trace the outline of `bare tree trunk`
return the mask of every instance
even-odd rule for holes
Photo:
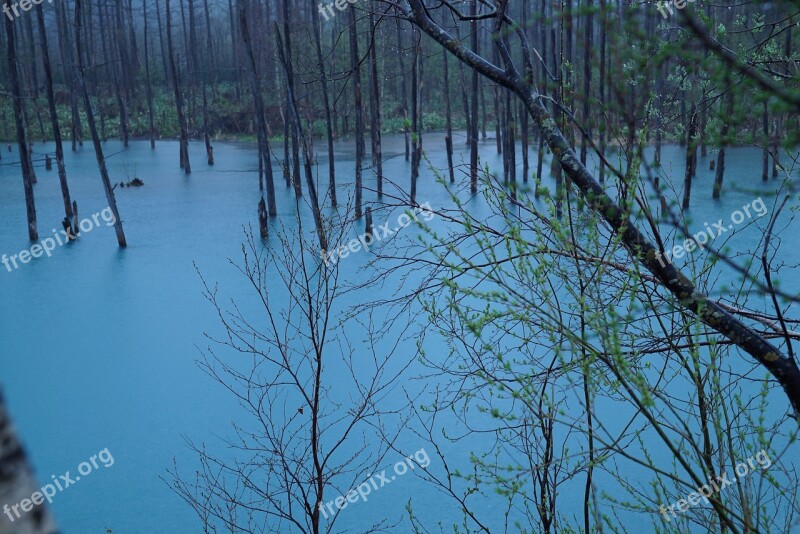
[[[213,147],[211,143],[209,128],[209,121],[207,97],[207,84],[205,79],[205,75],[203,75],[202,89],[203,107],[203,123],[204,139],[207,155],[207,163],[210,167],[214,165]]]
[[[658,67],[656,74],[656,97],[653,105],[655,109],[656,120],[655,121],[655,139],[653,164],[656,168],[661,166],[661,155],[663,136],[663,118],[662,107],[660,104],[663,97],[664,89],[664,78],[663,73],[664,65]]]
[[[284,179],[287,187],[292,185],[290,152],[291,148],[290,143],[290,112],[288,108],[288,90],[284,89],[285,93],[285,105],[281,109],[281,114],[284,128],[283,159],[283,167],[282,165]]]
[[[543,59],[540,63],[540,76],[543,94],[547,94],[547,81],[548,77],[546,63],[546,59],[548,56],[547,45],[548,41],[546,21],[547,19],[547,7],[548,3],[544,0],[541,0],[539,32],[540,32],[540,43]],[[545,145],[544,137],[540,132],[537,155],[537,166],[536,177],[534,187],[534,196],[537,200],[540,196],[540,192],[543,176],[543,172]]]
[[[713,199],[719,199],[721,194],[723,183],[725,167],[726,146],[728,143],[727,137],[729,132],[730,122],[723,120],[721,132],[721,144],[717,159],[715,175],[712,196]],[[732,92],[728,92],[726,99],[727,114],[730,118],[733,113],[733,97]]]
[[[264,197],[262,196],[258,204],[258,215],[260,235],[262,239],[268,239],[268,217]]]
[[[707,155],[706,135],[705,134],[707,119],[707,106],[701,100],[701,105],[702,107],[700,115],[699,137],[700,149],[700,153],[701,157],[706,157]],[[696,167],[695,170],[696,173]]]
[[[97,160],[107,200],[114,217],[114,225],[119,246],[124,249],[127,244],[120,215],[118,210],[106,165],[99,136],[97,132],[90,100],[85,82],[82,46],[82,39],[80,34],[81,24],[81,0],[75,0],[76,49],[78,70],[78,83],[83,96],[87,122],[91,134]]]
[[[378,73],[376,30],[377,23],[375,19],[373,11],[369,9],[370,39],[370,62],[371,72],[370,79],[371,115],[371,120],[372,164],[375,169],[377,185],[377,192],[378,198],[382,198],[383,192],[382,144],[381,137],[381,114],[380,91]]]
[[[510,91],[505,90],[506,98],[506,148],[505,152],[508,163],[508,174],[511,190],[511,198],[515,201],[517,197],[516,172],[516,136],[515,132],[516,128],[514,108],[512,104],[512,95]]]
[[[295,116],[299,119],[299,113],[292,113],[290,107],[298,102],[292,102],[293,94],[296,99],[294,83],[294,75],[293,58],[291,42],[290,17],[290,13],[288,0],[283,0],[283,18],[284,40],[286,63],[285,65],[289,87],[287,94],[287,120],[294,120]],[[292,146],[292,181],[295,191],[297,197],[302,196],[302,187],[300,177],[300,167],[298,131],[302,129],[302,125],[299,121],[290,131]]]
[[[321,37],[321,31],[318,17],[314,13],[311,18],[315,37],[315,44],[318,70],[322,87],[324,108],[326,121],[326,127],[327,143],[329,163],[329,184],[328,193],[333,207],[337,206],[336,190],[335,167],[333,120],[331,113],[331,107],[327,76],[325,69],[322,52]],[[312,4],[316,4],[316,0],[310,0]]]
[[[297,135],[303,146],[304,166],[308,191],[312,210],[321,250],[323,254],[328,250],[328,243],[321,215],[317,193],[312,170],[312,160],[311,147],[303,130],[300,116],[298,110],[296,96],[294,92],[294,83],[288,84],[290,109]],[[292,69],[287,57],[278,27],[275,23],[277,49],[288,80],[293,78]],[[315,503],[314,516],[318,522],[319,516],[319,503]]]
[[[120,76],[115,75],[114,79],[119,110],[120,128],[121,136],[125,147],[129,146],[129,133],[127,115],[127,108],[130,95],[130,91],[133,86],[133,82],[130,75],[130,63],[126,43],[125,31],[123,21],[123,9],[122,0],[117,0],[115,17],[116,23],[116,39],[113,39],[112,48],[116,46],[118,52]],[[123,82],[125,91],[123,92],[120,86]]]
[[[191,173],[188,149],[189,142],[187,124],[184,112],[184,105],[183,98],[180,86],[180,80],[175,61],[172,34],[171,13],[170,0],[166,0],[166,25],[168,56],[171,74],[180,130],[180,166],[184,171],[186,175]]]
[[[601,43],[600,50],[599,83],[600,113],[602,114],[605,109],[606,103],[605,85],[606,71],[606,64],[607,22],[607,13],[606,0],[600,0],[601,22]],[[605,154],[606,142],[606,121],[601,120],[599,123],[599,146],[601,154]],[[599,182],[603,185],[605,176],[605,162],[601,159],[599,163]]]
[[[443,54],[444,68],[444,92],[446,112],[446,135],[445,139],[448,165],[449,177],[450,183],[454,183],[455,179],[453,157],[452,120],[452,116],[450,90],[450,82],[448,60],[448,54],[445,50]]]
[[[5,22],[7,41],[7,54],[14,115],[16,127],[16,131],[25,196],[29,239],[33,241],[38,241],[38,235],[34,194],[33,187],[33,177],[28,145],[25,132],[22,102],[22,94],[17,66],[14,24],[10,18],[6,17]],[[9,0],[5,0],[6,9],[10,9]]]
[[[773,138],[772,149],[773,153],[772,164],[772,177],[775,178],[779,175],[780,161],[780,141],[782,132],[783,116],[779,113],[775,123],[775,130],[773,133]]]
[[[470,112],[471,120],[469,136],[470,148],[470,190],[472,194],[476,194],[478,189],[478,95],[479,73],[474,69],[472,69],[471,94],[471,108]],[[471,46],[475,54],[478,54],[478,25],[474,17],[477,17],[477,0],[472,0],[470,6],[470,13],[473,18],[472,25]]]
[[[277,212],[275,196],[274,181],[271,158],[271,149],[269,145],[268,128],[265,114],[260,82],[247,20],[247,0],[240,0],[238,4],[240,25],[244,45],[249,64],[251,76],[251,85],[258,129],[259,157],[263,162],[266,178],[267,197],[269,216],[276,216]]]
[[[41,51],[45,81],[45,90],[47,98],[55,146],[56,162],[66,217],[73,225],[73,233],[78,234],[77,221],[72,221],[73,214],[72,205],[64,162],[63,146],[54,96],[52,73],[43,10],[39,3],[36,7],[36,13],[41,43]]]
[[[559,102],[564,102],[564,77],[563,72],[564,64],[564,53],[563,48],[556,39],[556,33],[555,28],[551,28],[551,52],[553,63],[553,69],[557,74],[557,85],[556,92]],[[558,161],[555,153],[553,155],[550,174],[555,176],[555,200],[556,216],[560,219],[563,213],[563,170]],[[563,128],[565,123],[565,118],[563,113],[554,101],[553,106],[553,113],[554,117]],[[564,19],[562,15],[559,31],[559,37],[563,38],[563,29]],[[570,146],[573,144],[572,137],[568,132],[564,132]]]
[[[70,37],[70,31],[67,14],[68,7],[68,3],[58,3],[56,7],[57,23],[62,64],[65,79],[68,80],[68,84],[70,91],[71,129],[70,133],[71,137],[72,151],[77,151],[77,144],[82,145],[82,135],[78,105],[78,99],[77,90],[74,80],[74,64],[72,43]]]
[[[522,172],[523,176],[523,183],[528,183],[529,165],[529,133],[528,116],[520,102],[518,109],[520,121],[523,168]],[[529,0],[523,0],[522,5],[522,28],[529,42],[533,42],[529,35],[529,31],[530,27],[529,20],[530,9]],[[531,71],[530,76],[532,77],[534,73]]]
[[[159,38],[159,44],[161,49],[162,67],[163,65],[165,83],[169,83],[171,79],[168,64],[168,55],[164,40],[164,33],[162,25],[160,4],[159,0],[155,0],[156,4],[156,10],[157,26]]]
[[[498,155],[503,153],[503,127],[502,122],[503,112],[501,109],[500,88],[497,84],[493,84],[493,102],[495,118],[496,147]],[[496,46],[491,46],[492,56],[495,64],[500,64],[500,57]],[[507,169],[505,165],[506,161],[504,157],[504,174],[507,174]]]
[[[356,140],[355,183],[355,218],[360,219],[362,215],[362,193],[363,184],[362,169],[365,149],[363,111],[361,81],[361,73],[360,73],[356,11],[355,7],[351,6],[349,11],[350,13],[350,56],[353,74],[355,117]]]
[[[470,100],[467,94],[467,87],[466,78],[464,72],[464,65],[460,62],[458,62],[458,66],[460,85],[462,105],[466,126],[466,145],[471,145],[471,135],[472,129]],[[461,38],[460,31],[460,27],[456,25],[456,36],[459,40]]]
[[[693,104],[690,111],[689,124],[687,130],[687,144],[686,163],[682,206],[684,210],[690,208],[690,202],[692,182],[692,178],[695,174],[697,143],[697,118],[695,105]]]
[[[403,45],[403,33],[400,26],[401,22],[399,17],[396,22],[397,26],[397,44],[400,73],[398,77],[401,87],[401,103],[403,115],[405,154],[405,161],[409,161],[410,155],[409,133],[408,124],[407,92],[405,78],[405,67],[403,59],[404,54]]]
[[[149,46],[148,37],[147,0],[142,0],[144,33],[144,50],[146,94],[148,106],[149,132],[149,137],[151,149],[155,149],[155,132],[153,110],[153,96],[150,69]]]
[[[769,146],[770,142],[769,135],[769,129],[768,106],[766,102],[764,102],[763,107],[763,116],[762,114],[763,124],[764,146],[762,150],[762,181],[766,182],[769,178]]]
[[[421,128],[420,105],[420,70],[421,54],[420,50],[421,36],[418,30],[415,27],[412,34],[414,41],[414,56],[412,68],[412,79],[411,83],[412,93],[412,145],[410,200],[413,206],[416,202],[417,185],[419,174],[419,167],[421,159]]]
[[[208,63],[200,74],[202,78],[203,117],[203,124],[204,140],[207,156],[207,163],[210,167],[214,165],[214,160],[213,147],[211,143],[209,120],[207,90],[207,84],[209,71],[213,70],[213,55],[212,40],[210,30],[210,17],[208,5],[208,1],[204,0],[204,9],[206,29],[206,55]],[[213,80],[212,82],[212,90],[213,88]]]
[[[580,160],[585,166],[587,159],[587,155],[588,141],[591,139],[593,131],[590,110],[592,73],[591,58],[591,51],[593,43],[593,0],[585,0],[585,10],[588,14],[586,20],[586,29],[584,33],[584,42],[583,73],[584,81],[583,108],[583,117],[586,133],[581,139]]]

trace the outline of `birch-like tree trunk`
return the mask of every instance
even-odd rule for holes
[[[46,503],[37,506],[32,510],[26,513],[17,508],[20,514],[18,518],[12,507],[29,498],[40,488],[11,420],[7,407],[0,393],[0,503],[9,507],[0,514],[0,534],[56,534],[58,530]]]

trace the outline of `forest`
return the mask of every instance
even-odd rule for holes
[[[74,532],[598,532],[797,532],[800,528],[796,440],[800,429],[800,367],[794,343],[800,340],[797,227],[800,126],[800,3],[790,0],[715,3],[697,0],[2,0],[0,80],[0,385],[0,534]]]

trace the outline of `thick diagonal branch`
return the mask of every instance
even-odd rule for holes
[[[624,212],[605,192],[599,183],[580,162],[561,131],[540,100],[538,92],[532,83],[523,79],[511,69],[501,69],[470,50],[431,19],[422,0],[408,0],[411,10],[409,18],[423,31],[460,60],[486,77],[516,93],[523,101],[530,115],[536,123],[553,154],[589,206],[603,218],[635,258],[667,289],[676,296],[682,306],[695,314],[705,324],[729,339],[747,353],[772,374],[784,390],[794,410],[794,418],[800,417],[800,371],[794,359],[788,357],[762,336],[741,322],[716,302],[700,292],[687,277],[670,263],[660,261],[657,249],[639,229],[633,225]]]

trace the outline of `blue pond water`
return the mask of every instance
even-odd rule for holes
[[[186,178],[177,166],[177,144],[161,141],[153,152],[146,142],[133,142],[128,150],[113,140],[104,145],[113,179],[117,182],[138,176],[145,187],[116,189],[129,247],[119,251],[113,229],[102,224],[78,240],[9,273],[0,265],[0,377],[12,414],[42,483],[77,466],[106,447],[116,460],[112,468],[101,468],[57,496],[52,507],[60,527],[67,533],[103,532],[110,527],[114,533],[201,532],[200,525],[191,509],[169,488],[167,471],[175,461],[191,475],[195,459],[185,440],[219,446],[215,435],[225,434],[240,412],[233,399],[195,365],[201,349],[209,345],[203,332],[220,333],[220,324],[213,309],[204,298],[197,268],[210,283],[219,283],[226,297],[247,299],[247,289],[229,260],[239,260],[244,226],[256,223],[256,206],[259,196],[253,145],[216,142],[216,167],[205,166],[201,145],[191,145],[194,172]],[[415,512],[430,521],[458,522],[458,516],[432,488],[407,475],[340,516],[340,530],[362,530],[379,520],[402,521],[409,496],[420,502]],[[760,156],[749,148],[728,151],[728,182],[746,183],[753,191],[728,188],[721,203],[711,201],[708,163],[701,162],[692,212],[697,221],[717,221],[759,195],[774,191],[777,182],[760,184]],[[30,247],[26,233],[23,191],[18,166],[8,165],[17,155],[4,151],[0,172],[0,254],[12,255]],[[107,207],[90,144],[65,159],[72,193],[84,218]],[[47,237],[63,217],[57,174],[39,166],[36,198],[41,238]],[[438,207],[449,205],[449,193],[425,171],[420,181],[418,199]],[[294,223],[295,197],[276,169],[279,219],[289,226]],[[352,191],[352,148],[342,144],[338,166],[343,196]],[[388,159],[384,169],[388,178],[408,190],[409,168],[401,156]],[[444,167],[444,155],[438,134],[425,140],[432,165]],[[368,258],[354,254],[341,269],[355,279]],[[663,159],[681,175],[681,150],[667,146]],[[477,506],[502,521],[499,504],[488,497]],[[402,152],[400,137],[385,139],[385,153],[396,156]],[[482,145],[484,160],[497,167],[493,140]],[[402,340],[399,353],[414,356],[414,338]],[[575,516],[580,514],[582,491],[561,498],[575,504]],[[457,142],[457,160],[467,160],[466,147]],[[405,447],[415,451],[414,435],[403,435]],[[477,200],[471,207],[478,218],[487,208]],[[344,303],[354,305],[371,295],[349,296]],[[51,145],[36,144],[36,154],[52,149]],[[797,261],[798,247],[793,247],[787,260]],[[431,338],[432,351],[442,346]],[[304,210],[304,226],[312,226]]]

